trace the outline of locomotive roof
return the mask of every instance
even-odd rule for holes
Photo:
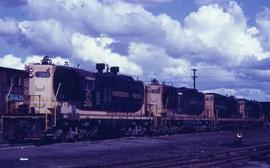
[[[249,100],[242,98],[240,99],[236,99],[239,101],[249,101]]]
[[[258,101],[254,100],[250,100],[242,98],[243,99],[236,99],[239,101],[252,102],[257,102],[260,103]]]
[[[118,74],[116,75],[110,72],[101,73],[88,71],[86,70],[74,67],[73,67],[58,65],[57,67],[65,69],[73,70],[79,74],[83,76],[96,77],[100,77],[115,78],[124,80],[135,81],[131,76],[123,75]]]
[[[60,68],[61,68],[69,70],[73,70],[81,75],[86,76],[92,76],[93,78],[94,74],[94,73],[83,69],[72,67],[59,65],[55,67]]]
[[[177,88],[177,91],[184,92],[198,92],[198,90],[196,89],[183,87],[179,87],[181,88]]]
[[[259,103],[262,103],[260,104],[269,105],[270,107],[270,102],[264,101]]]
[[[96,72],[95,75],[97,76],[109,78],[115,78],[125,80],[131,81],[135,81],[131,76],[123,75],[118,74],[116,75],[110,72],[100,73]]]
[[[226,98],[235,99],[235,97],[233,96],[227,96],[215,93],[204,93],[207,95],[213,95],[214,97],[221,98]]]
[[[9,72],[18,73],[22,73],[22,74],[27,72],[25,70],[21,70],[17,69],[4,67],[0,67],[1,72],[2,71]]]

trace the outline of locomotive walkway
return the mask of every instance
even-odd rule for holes
[[[233,167],[259,167],[263,165],[269,167],[269,162],[265,161],[265,157],[269,155],[270,139],[270,128],[245,130],[244,135],[243,144],[239,146],[234,143],[235,131],[227,131],[192,134],[185,134],[169,136],[151,137],[134,137],[109,140],[69,143],[56,144],[41,146],[35,146],[0,148],[0,168],[12,167],[27,168],[35,167],[44,168],[67,168],[106,167],[157,167]],[[255,156],[256,160],[253,160]],[[263,160],[258,161],[263,158]]]

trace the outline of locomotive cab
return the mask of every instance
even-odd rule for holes
[[[48,57],[45,56],[41,62],[41,63],[36,64],[32,64],[27,67],[27,71],[29,72],[29,96],[28,94],[30,108],[34,108],[37,113],[47,114],[51,112],[50,111],[49,109],[53,109],[55,106],[55,100],[56,102],[55,95],[51,93],[53,93],[53,75],[55,70],[55,66]]]
[[[153,83],[151,84],[146,86],[146,90],[147,94],[146,96],[147,101],[146,108],[148,112],[152,116],[156,116],[158,117],[165,116],[169,113],[171,113],[176,109],[177,93],[176,88],[172,87],[173,86],[161,85],[157,83]]]

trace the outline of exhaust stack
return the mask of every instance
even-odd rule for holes
[[[103,73],[103,71],[105,68],[105,64],[103,63],[100,63],[96,64],[96,69],[98,72],[99,73]]]
[[[119,71],[119,67],[111,67],[110,69],[111,73],[114,73],[112,74],[117,75]]]

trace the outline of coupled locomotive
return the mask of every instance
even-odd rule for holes
[[[106,134],[119,134],[119,128],[125,134],[130,127],[142,125],[142,119],[144,126],[151,119],[145,115],[144,104],[144,85],[142,81],[134,80],[132,77],[118,74],[119,67],[112,67],[104,72],[105,64],[97,64],[96,68],[99,72],[91,72],[80,69],[67,66],[55,66],[48,57],[44,57],[41,63],[28,65],[27,70],[30,76],[26,79],[29,87],[23,107],[27,106],[30,110],[22,114],[23,109],[19,109],[17,114],[10,114],[3,116],[4,137],[9,138],[15,137],[17,139],[34,138],[38,138],[45,132],[51,134],[57,138],[73,138],[74,136],[83,137],[89,136],[99,132]]]
[[[198,91],[196,89],[182,88],[160,84],[155,80],[150,84],[146,84],[129,76],[119,74],[119,67],[106,68],[105,64],[96,64],[97,72],[91,72],[74,67],[54,65],[46,55],[40,63],[28,65],[26,69],[28,76],[25,80],[25,99],[18,107],[17,112],[3,115],[3,134],[4,138],[21,140],[22,139],[49,137],[59,139],[65,139],[86,138],[98,136],[105,136],[141,135],[149,133],[173,133],[180,132],[186,125],[198,127],[214,128],[219,125],[225,125],[228,123],[234,123],[242,126],[245,122],[250,123],[262,124],[264,120],[261,111],[261,107],[259,103],[246,100],[238,100],[233,97],[229,97],[211,93],[205,94]],[[246,120],[252,116],[252,120]]]

